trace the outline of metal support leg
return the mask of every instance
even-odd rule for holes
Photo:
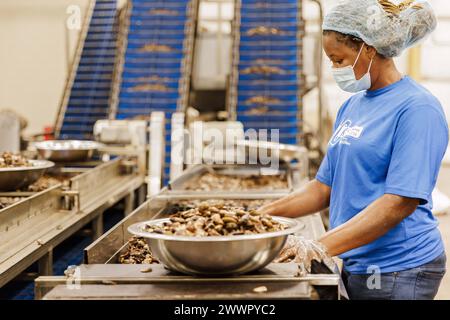
[[[144,184],[138,188],[138,206],[142,204],[146,199],[146,185]]]
[[[132,191],[125,197],[124,202],[124,215],[126,216],[130,214],[133,210],[134,209],[135,195],[134,191]]]
[[[44,276],[51,276],[53,273],[53,250],[49,250],[45,255],[38,260],[38,267],[39,275]]]
[[[93,240],[95,240],[99,238],[103,233],[104,229],[103,222],[103,212],[101,212],[94,218],[92,222]]]

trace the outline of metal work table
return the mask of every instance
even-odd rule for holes
[[[78,275],[74,277],[41,277],[36,280],[35,295],[37,299],[51,300],[56,299],[144,299],[161,300],[184,299],[188,300],[207,299],[311,299],[313,295],[312,285],[325,286],[335,286],[339,279],[339,275],[311,275],[307,277],[297,277],[298,268],[294,262],[286,264],[271,264],[258,272],[253,274],[234,277],[216,278],[206,278],[194,277],[176,274],[166,270],[162,265],[81,265],[78,270]],[[260,286],[266,286],[267,292],[258,293],[253,290]]]
[[[319,298],[317,286],[327,288],[334,298],[338,298],[339,275],[333,274],[309,275],[303,278],[298,276],[298,267],[295,263],[279,264],[273,263],[255,274],[219,278],[186,276],[170,272],[161,265],[123,265],[118,263],[118,258],[126,250],[131,234],[127,231],[128,226],[137,222],[163,217],[172,212],[175,207],[181,204],[207,200],[234,201],[248,205],[257,205],[280,198],[305,183],[305,179],[290,179],[299,182],[291,184],[289,189],[279,190],[254,190],[242,192],[233,191],[189,192],[182,190],[183,182],[197,177],[203,172],[212,170],[202,165],[187,170],[179,177],[157,195],[149,199],[115,226],[85,249],[83,265],[68,269],[65,277],[39,277],[34,284],[37,299],[213,299],[310,299]],[[298,219],[305,225],[298,233],[307,238],[317,239],[326,231],[319,213]],[[253,288],[264,285],[268,290],[263,293],[254,292]],[[242,171],[243,167],[231,166],[230,168]],[[301,174],[298,178],[304,178]]]
[[[298,266],[292,263],[284,264],[272,264],[256,274],[227,278],[202,278],[172,274],[160,265],[122,265],[118,263],[118,257],[126,248],[130,235],[127,230],[128,226],[136,222],[164,215],[166,207],[171,203],[179,201],[163,196],[150,199],[108,232],[85,249],[85,264],[79,266],[78,273],[74,278],[62,277],[40,277],[35,282],[36,297],[47,299],[194,299],[228,299],[232,298],[241,299],[310,299],[314,297],[313,285],[333,287],[337,298],[339,276],[334,274],[311,275],[304,278],[298,278]],[[325,231],[319,213],[301,219],[305,226],[300,232],[303,236],[310,238],[317,238]],[[268,293],[256,293],[251,290],[262,285],[268,288]],[[73,282],[81,285],[77,290],[73,290],[65,284]]]

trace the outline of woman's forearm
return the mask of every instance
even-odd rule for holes
[[[262,213],[279,216],[292,217],[298,217],[303,216],[317,212],[327,208],[329,204],[331,190],[329,186],[323,184],[316,180],[312,180],[299,190],[287,196],[262,207],[258,210]]]
[[[340,226],[328,232],[319,240],[327,249],[329,255],[336,256],[353,249],[368,244],[382,236],[398,224],[405,218],[414,212],[419,203],[418,199],[407,198],[395,195],[385,194],[370,205],[365,209],[348,221]]]

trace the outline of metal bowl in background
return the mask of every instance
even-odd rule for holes
[[[54,163],[46,160],[28,160],[33,166],[25,167],[0,168],[0,191],[15,191],[22,188],[26,187],[41,178],[45,171],[55,165]]]
[[[90,159],[93,155],[96,150],[97,150],[104,145],[95,141],[71,140],[49,140],[35,143],[35,146],[41,158],[57,162],[68,162],[85,161]]]
[[[144,229],[146,225],[159,225],[170,220],[167,218],[147,221],[131,225],[127,230],[132,234],[145,238],[155,256],[170,270],[192,275],[237,275],[255,271],[264,267],[277,257],[284,245],[289,234],[295,233],[301,229],[302,225],[298,220],[281,217],[272,217],[277,221],[287,226],[286,230],[250,235],[224,236],[200,237],[178,236],[166,235],[146,232]]]

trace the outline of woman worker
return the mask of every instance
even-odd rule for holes
[[[298,192],[260,208],[261,212],[279,216],[300,217],[329,208],[330,230],[317,241],[294,237],[290,238],[279,261],[297,255],[296,261],[309,268],[314,257],[327,262],[331,256],[339,256],[343,261],[342,277],[350,299],[434,299],[445,271],[446,256],[437,221],[432,214],[432,200],[431,195],[448,142],[448,126],[440,103],[429,91],[397,70],[393,58],[432,32],[437,24],[434,13],[426,1],[405,1],[398,5],[382,0],[344,0],[332,9],[323,21],[323,48],[332,63],[332,73],[339,87],[346,91],[357,93],[344,103],[338,113],[333,135],[328,145],[328,150],[315,179]],[[370,281],[377,274],[380,282]]]

